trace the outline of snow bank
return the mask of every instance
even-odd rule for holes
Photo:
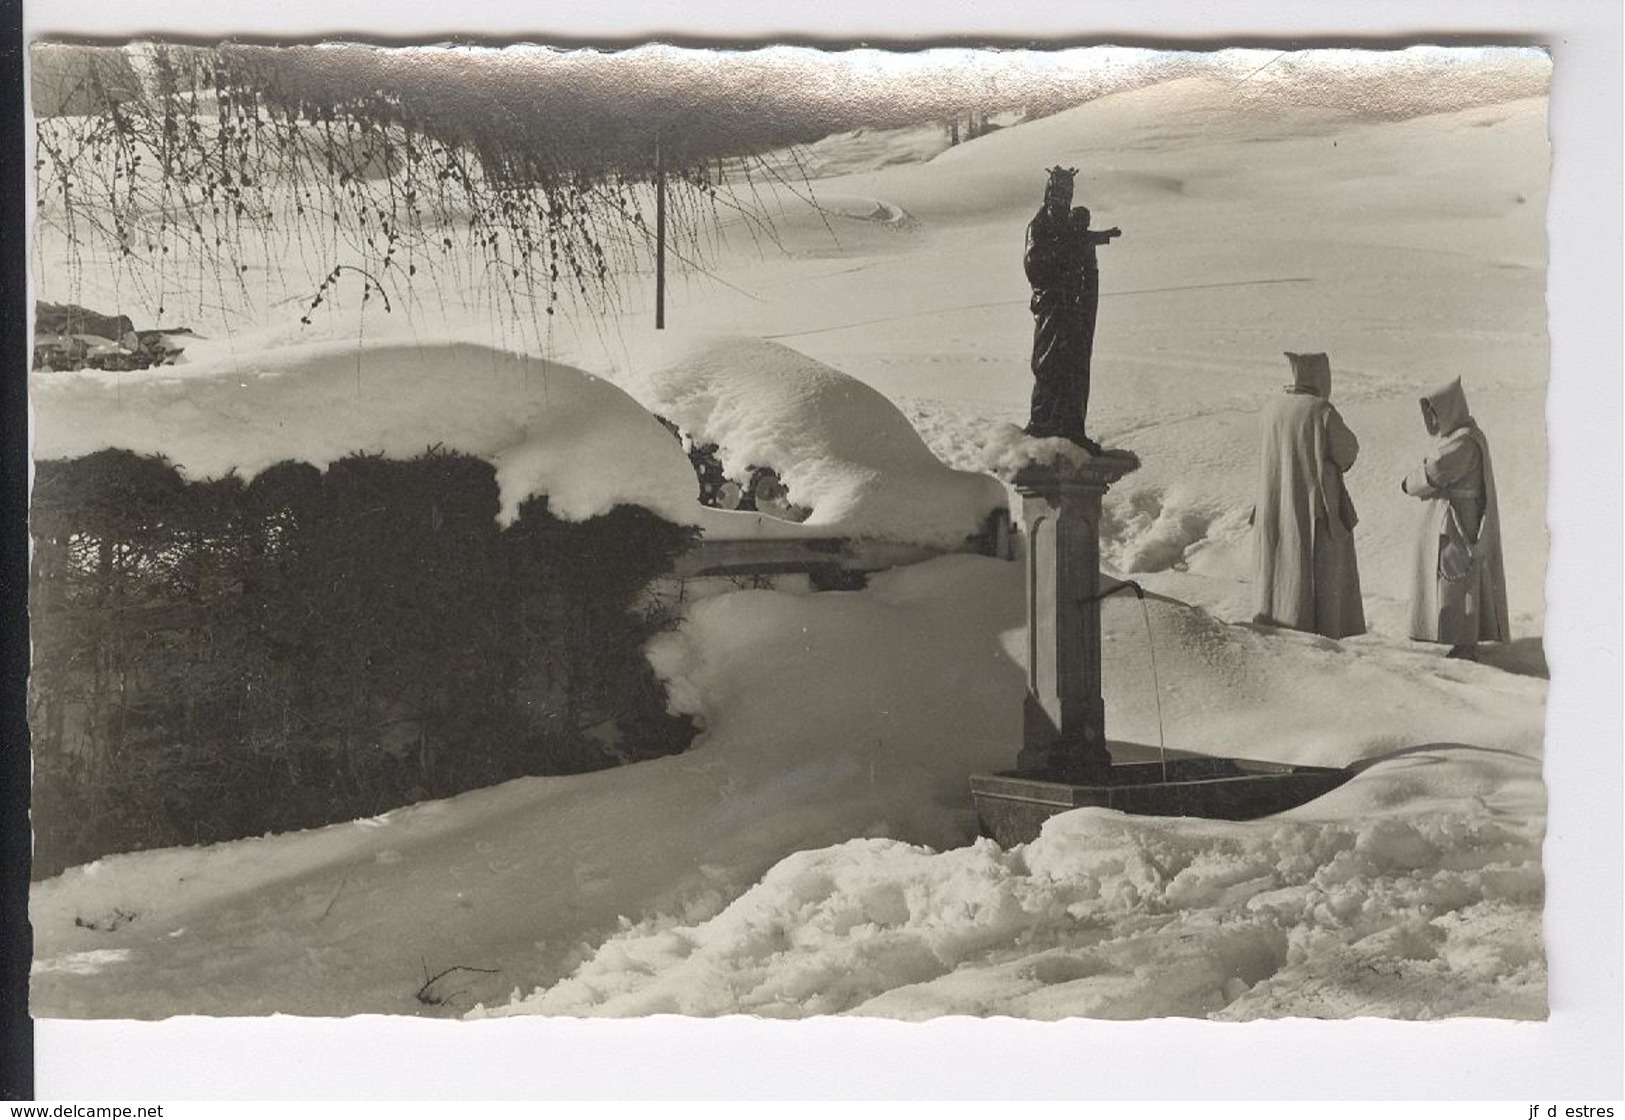
[[[1037,842],[1005,853],[988,840],[942,854],[890,840],[860,840],[787,858],[722,913],[698,926],[654,920],[609,941],[570,979],[502,1010],[504,1014],[626,1015],[746,1013],[777,1017],[840,1013],[918,1019],[947,1014],[1127,1018],[1177,1015],[1237,1019],[1290,1015],[1428,1018],[1468,1013],[1539,1019],[1545,1015],[1545,970],[1538,932],[1543,889],[1537,827],[1482,803],[1452,813],[1389,810],[1336,822],[1296,818],[1247,823],[1137,818],[1090,808],[1052,819]],[[1514,787],[1527,782],[1527,767],[1501,767]]]
[[[1007,503],[999,482],[983,474],[949,468],[934,455],[901,412],[876,389],[784,346],[758,339],[676,335],[658,342],[662,350],[646,355],[627,381],[628,388],[652,411],[672,421],[699,441],[717,443],[725,472],[742,479],[750,467],[773,466],[788,487],[789,500],[813,511],[805,526],[848,534],[953,547],[982,529],[989,514]]]

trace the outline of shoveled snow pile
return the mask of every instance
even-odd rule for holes
[[[718,443],[723,468],[731,477],[744,478],[752,467],[773,467],[786,484],[790,501],[813,511],[805,525],[865,536],[951,546],[980,531],[990,513],[1006,504],[1004,489],[986,474],[947,468],[931,451],[906,418],[887,398],[866,384],[781,345],[758,339],[718,337],[662,339],[663,356],[647,360],[648,375],[631,374],[625,384],[650,410],[669,419],[698,441]]]
[[[1285,818],[1251,823],[1169,821],[1084,809],[1051,821],[1038,841],[1007,852],[988,841],[941,854],[888,839],[860,840],[787,858],[718,917],[696,926],[652,921],[607,943],[570,979],[502,1010],[504,1014],[616,1015],[745,1013],[776,1017],[845,1013],[915,1019],[948,1014],[1113,1018],[1180,1016],[1244,1019],[1271,1016],[1431,1018],[1459,1014],[1544,1018],[1545,974],[1538,919],[1543,893],[1537,832],[1527,825],[1528,806],[1499,805],[1494,812],[1383,811],[1331,822]],[[1426,763],[1398,760],[1370,775],[1371,787],[1391,786]],[[1517,759],[1504,773],[1524,790],[1532,763]]]

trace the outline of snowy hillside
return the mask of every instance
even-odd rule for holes
[[[1232,78],[1188,78],[1110,96],[923,157],[921,132],[896,132],[897,160],[876,158],[877,133],[824,145],[819,213],[783,197],[773,247],[734,227],[711,269],[676,284],[667,308],[677,341],[653,336],[646,275],[625,280],[621,318],[512,332],[455,306],[403,320],[334,310],[310,333],[271,323],[246,328],[160,378],[79,375],[35,384],[39,456],[79,454],[101,441],[163,451],[202,474],[366,448],[406,452],[459,441],[499,462],[506,506],[544,488],[582,515],[628,498],[699,523],[691,470],[651,410],[721,441],[742,466],[770,454],[813,521],[760,532],[856,530],[949,541],[1005,497],[982,465],[1026,407],[1031,324],[1019,250],[1050,164],[1080,166],[1078,198],[1124,237],[1101,251],[1103,286],[1091,428],[1144,464],[1108,496],[1104,559],[1154,594],[1105,606],[1106,722],[1121,761],[1180,751],[1360,768],[1336,793],[1275,819],[1238,824],[1072,812],[1023,849],[975,842],[966,775],[1010,766],[1021,740],[1022,565],[961,555],[879,574],[863,592],[740,591],[702,600],[648,651],[676,709],[696,717],[703,732],[688,753],[603,773],[522,781],[305,833],[108,858],[35,886],[34,1014],[67,1017],[263,1014],[634,1014],[1144,1016],[1545,1016],[1542,904],[1545,518],[1545,99],[1447,100],[1448,112],[1348,112],[1341,104],[1267,97]],[[1288,380],[1283,350],[1327,350],[1337,403],[1363,445],[1348,485],[1362,518],[1356,537],[1372,633],[1343,642],[1252,627],[1248,576],[1257,411]],[[1397,485],[1427,446],[1416,398],[1458,375],[1495,451],[1515,639],[1477,664],[1448,661],[1402,632],[1413,509]]]

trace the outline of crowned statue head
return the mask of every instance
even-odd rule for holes
[[[1045,190],[1044,201],[1046,206],[1059,209],[1070,209],[1074,193],[1075,179],[1079,169],[1056,166],[1047,170],[1049,176]]]

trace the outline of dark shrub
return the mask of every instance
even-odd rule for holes
[[[45,876],[109,852],[214,841],[345,820],[526,775],[578,772],[684,749],[695,730],[665,712],[665,697],[641,651],[646,640],[671,622],[644,590],[694,538],[691,531],[629,506],[579,524],[554,518],[544,497],[526,501],[512,527],[499,529],[495,471],[482,460],[434,449],[411,462],[356,455],[321,471],[298,462],[275,465],[245,485],[238,477],[188,483],[166,462],[117,450],[38,465],[32,515],[36,545],[31,599],[34,649],[29,708],[35,755],[35,875]]]

